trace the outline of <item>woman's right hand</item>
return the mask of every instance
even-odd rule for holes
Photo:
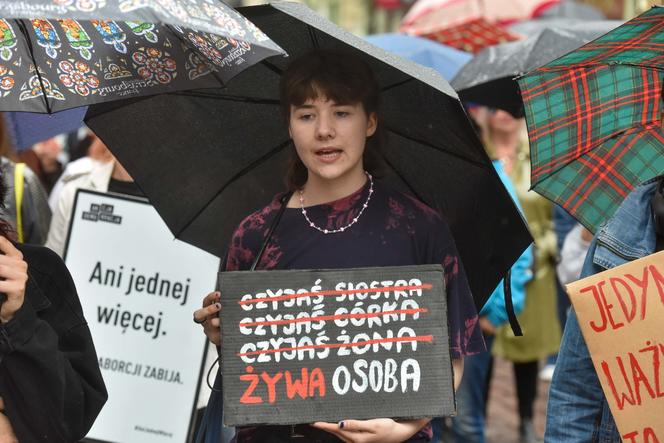
[[[206,336],[211,342],[217,346],[220,346],[221,342],[221,335],[219,313],[221,308],[220,301],[220,292],[216,291],[207,295],[203,300],[202,308],[194,311],[194,321],[202,325]]]

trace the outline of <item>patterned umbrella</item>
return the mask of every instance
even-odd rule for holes
[[[191,89],[221,86],[236,74],[267,57],[285,53],[249,21],[219,0],[0,0],[0,111],[51,112],[113,100]]]
[[[636,185],[664,173],[664,133],[661,127],[662,97],[662,71],[664,67],[664,7],[654,7],[649,11],[613,30],[596,40],[534,71],[519,79],[530,139],[533,189],[562,206],[593,232],[612,215],[624,198]]]
[[[517,21],[536,17],[549,7],[558,3],[558,0],[418,0],[403,20],[400,31],[410,34],[424,36],[450,46],[469,52],[475,53],[486,47],[500,43],[518,40],[520,36],[510,32],[501,26]]]

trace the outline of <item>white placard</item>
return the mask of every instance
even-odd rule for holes
[[[214,289],[220,259],[208,253],[174,238],[154,208],[143,201],[116,195],[79,190],[76,196],[65,254],[65,261],[75,281],[85,316],[92,334],[109,398],[87,437],[95,440],[128,443],[142,443],[183,442],[187,440],[199,385],[206,345],[201,329],[192,322],[192,313],[200,304],[203,296]]]

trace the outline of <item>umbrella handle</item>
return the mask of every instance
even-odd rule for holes
[[[511,270],[508,270],[504,278],[504,292],[505,308],[507,312],[508,317],[511,328],[515,336],[523,336],[523,333],[514,310],[511,291]]]
[[[287,204],[294,192],[289,191],[280,198],[281,205],[274,219],[271,224],[267,234],[264,241],[261,246],[251,266],[250,271],[254,271],[262,256],[271,238],[273,233],[277,226],[287,206]]]

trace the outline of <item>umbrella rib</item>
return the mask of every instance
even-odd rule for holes
[[[219,189],[190,219],[176,234],[176,238],[180,238],[183,233],[197,218],[200,214],[206,210],[209,206],[226,188],[253,169],[260,165],[274,155],[280,152],[282,149],[290,144],[291,140],[289,139],[274,147],[269,151],[254,161],[238,172]]]
[[[405,179],[398,169],[394,167],[393,163],[386,157],[385,153],[379,150],[383,159],[390,168],[407,187],[414,197],[419,200],[423,202],[425,201],[421,196],[411,185],[409,181]]]
[[[385,92],[395,88],[401,86],[414,80],[412,77],[396,83],[386,86],[383,88],[381,88],[381,92]]]
[[[179,40],[183,46],[189,48],[195,53],[203,60],[210,60],[196,48],[186,42],[182,37],[177,30],[174,30],[171,25],[165,23],[165,27],[172,31],[170,32],[175,35]],[[211,73],[220,84],[221,86],[225,86],[226,84],[219,76],[216,70],[216,65],[212,64],[211,65],[212,69],[210,69]],[[192,29],[192,31],[197,32],[204,32],[202,31],[197,31]],[[206,62],[209,66],[210,64]]]
[[[309,34],[312,44],[315,49],[319,49],[321,47],[320,46],[317,35],[316,36],[315,29],[311,25],[307,24],[307,26]]]
[[[488,165],[480,161],[474,160],[460,155],[445,149],[441,149],[441,148],[433,144],[423,140],[407,135],[388,126],[387,130],[401,137],[414,142],[428,147],[434,149],[444,152],[449,155],[483,168],[488,169],[489,167]]]
[[[203,92],[201,91],[177,91],[168,95],[181,96],[187,96],[199,98],[206,98],[210,99],[237,102],[259,104],[279,105],[280,101],[275,99],[255,98],[240,96],[223,95]]]
[[[283,70],[282,70],[272,63],[265,59],[260,63],[264,65],[268,68],[268,69],[277,74],[280,76],[283,74]]]
[[[51,114],[51,108],[48,102],[48,94],[44,84],[42,76],[34,55],[34,49],[26,27],[26,26],[21,19],[15,19],[23,36],[26,39],[28,51],[33,64],[35,67],[36,74],[38,78],[42,92],[46,109],[48,114]]]

